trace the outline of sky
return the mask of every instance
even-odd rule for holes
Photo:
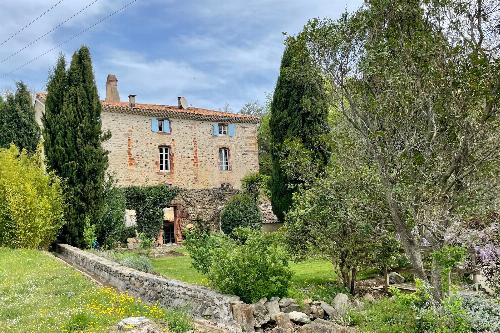
[[[48,76],[56,62],[58,55],[62,54],[69,60],[73,52],[83,45],[87,45],[91,51],[97,87],[101,98],[105,98],[105,84],[107,73],[116,74],[121,100],[126,101],[129,94],[137,94],[136,102],[172,105],[177,104],[177,96],[186,96],[189,105],[220,110],[227,105],[234,111],[238,111],[245,103],[256,101],[264,103],[266,96],[273,91],[279,72],[280,61],[284,47],[284,33],[295,35],[310,18],[338,18],[343,12],[356,10],[361,4],[362,0],[246,0],[198,0],[137,0],[123,10],[103,21],[109,15],[134,0],[2,0],[0,4],[0,91],[13,90],[17,81],[24,81],[34,93],[45,90]]]

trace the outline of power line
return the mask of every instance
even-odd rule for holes
[[[59,1],[55,3],[49,8],[42,13],[37,17],[24,26],[20,29],[8,37],[7,39],[0,43],[0,46],[2,46],[14,37],[29,27],[38,20],[44,16],[65,0],[59,0]]]
[[[93,0],[92,2],[88,4],[77,12],[72,15],[65,20],[56,25],[56,26],[47,32],[33,40],[24,46],[0,61],[0,64],[4,63],[8,60],[17,55],[29,47],[33,45],[45,37],[54,32],[58,29],[63,25],[83,12],[96,3],[99,0]]]
[[[139,0],[132,0],[120,8],[102,18],[93,24],[82,30],[71,37],[58,44],[50,49],[49,49],[37,56],[28,61],[10,72],[4,74],[3,77],[10,75],[15,72],[25,67],[39,59],[44,56],[50,53],[67,43],[87,32],[95,27],[118,13],[123,11],[133,4]]]

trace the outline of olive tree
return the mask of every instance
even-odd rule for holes
[[[306,27],[308,45],[315,60],[334,90],[333,101],[352,128],[362,139],[362,147],[373,159],[392,223],[418,278],[432,283],[435,300],[441,298],[441,267],[434,261],[429,281],[424,266],[424,250],[438,251],[447,245],[446,235],[453,226],[469,216],[492,210],[498,210],[500,145],[498,108],[500,83],[498,8],[494,1],[370,0],[353,15],[346,14],[339,20],[313,20]]]

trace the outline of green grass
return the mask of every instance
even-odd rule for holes
[[[290,266],[294,274],[289,289],[289,296],[294,298],[299,301],[308,298],[319,300],[331,301],[335,294],[341,290],[338,280],[331,263],[325,260],[312,259],[297,263],[290,262]],[[185,256],[174,256],[151,259],[153,265],[154,271],[166,277],[194,284],[205,286],[209,286],[209,283],[205,276],[195,270],[191,264],[191,259],[184,250]]]
[[[110,288],[103,288],[99,287],[78,272],[44,252],[32,250],[15,250],[0,248],[0,332],[20,333],[53,332],[109,332],[111,327],[124,318],[131,316],[144,316],[154,319],[171,327],[171,332],[186,332],[191,325],[190,320],[176,312],[167,312],[156,305],[150,306],[126,294],[117,292]]]

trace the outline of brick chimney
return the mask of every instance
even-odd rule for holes
[[[114,74],[108,74],[106,84],[106,96],[105,101],[107,102],[111,102],[116,103],[120,102],[120,99],[118,91],[117,84],[118,80]]]

